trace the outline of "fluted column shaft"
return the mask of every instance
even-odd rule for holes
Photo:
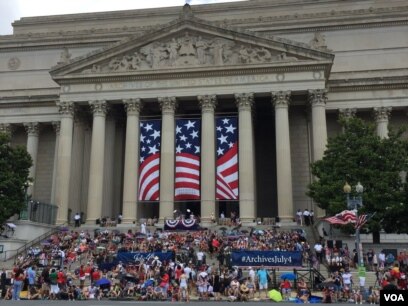
[[[69,195],[69,188],[71,164],[72,145],[73,133],[73,127],[74,105],[72,102],[60,102],[58,105],[61,116],[60,131],[58,150],[57,168],[55,198],[55,202],[58,206],[58,211],[57,224],[63,224],[67,222],[68,215]]]
[[[277,187],[278,209],[278,213],[281,221],[285,222],[293,219],[293,198],[292,183],[291,160],[290,140],[289,121],[288,108],[290,100],[290,91],[272,92],[272,101],[275,108],[275,121],[276,143],[276,153],[277,175]]]
[[[133,221],[138,219],[137,212],[138,185],[139,165],[139,145],[140,123],[139,117],[142,104],[140,99],[130,99],[124,101],[125,108],[127,113],[126,132],[125,157],[123,196],[123,205],[122,210],[123,220],[123,224],[131,224]]]
[[[245,93],[241,94],[235,94],[236,106],[237,104],[239,115],[239,127],[238,155],[239,161],[239,199],[240,217],[243,222],[252,222],[256,218],[255,195],[255,186],[254,163],[253,129],[252,116],[252,109],[254,102],[254,97],[253,93]]]
[[[204,223],[210,223],[212,214],[216,217],[215,206],[215,182],[216,178],[215,153],[215,124],[214,111],[217,104],[217,100],[216,95],[208,95],[204,96],[198,96],[198,100],[202,111],[201,138],[201,214],[201,218]]]
[[[160,165],[160,199],[159,218],[162,220],[173,216],[174,204],[174,193],[175,161],[175,110],[177,106],[177,102],[175,97],[164,97],[158,99],[162,110],[162,125]]]
[[[381,138],[388,138],[388,127],[389,119],[391,112],[392,108],[390,107],[377,107],[379,108],[374,108],[374,114],[377,126],[377,135]]]
[[[312,126],[313,148],[313,159],[314,161],[322,159],[327,143],[327,135],[326,114],[327,90],[309,90],[309,103],[311,104],[312,116]]]
[[[32,122],[28,123],[24,123],[24,126],[26,130],[27,134],[27,151],[30,155],[32,159],[32,165],[29,170],[29,177],[33,179],[34,180],[33,185],[30,186],[27,190],[27,194],[32,195],[34,195],[34,190],[36,170],[37,157],[38,153],[39,133],[39,123],[37,122]]]
[[[55,143],[54,160],[53,164],[54,164],[53,168],[51,196],[50,203],[55,204],[56,202],[56,193],[55,195],[56,189],[57,172],[58,162],[58,151],[59,143],[60,131],[61,123],[58,121],[54,121],[56,122],[52,122],[53,127],[56,134]]]
[[[93,123],[92,132],[91,151],[90,170],[89,181],[88,198],[87,213],[87,224],[94,224],[95,220],[102,217],[102,204],[103,190],[104,168],[105,137],[105,131],[107,107],[106,101],[101,100],[99,101],[91,101],[89,104],[93,113]]]
[[[327,94],[327,90],[319,90],[309,90],[309,94],[308,98],[311,105],[312,115],[312,127],[313,149],[313,161],[319,160],[323,158],[327,143],[327,135],[326,112]],[[325,216],[325,211],[316,205],[315,204],[314,210],[317,217],[321,217]]]

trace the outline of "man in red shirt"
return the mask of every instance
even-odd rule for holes
[[[93,282],[97,282],[101,277],[101,274],[98,268],[99,267],[95,267],[93,272],[92,273],[92,278],[91,278]]]

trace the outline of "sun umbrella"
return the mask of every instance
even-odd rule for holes
[[[112,283],[106,278],[102,278],[95,282],[96,285],[101,286],[105,285],[109,285]]]
[[[224,231],[228,230],[227,229],[226,227],[220,227],[219,230]]]
[[[272,291],[271,289],[268,293],[269,298],[273,301],[278,302],[282,301],[283,300],[282,296],[280,292],[274,289]]]
[[[296,275],[293,273],[284,273],[280,275],[280,279],[294,280],[296,279]]]
[[[244,234],[248,233],[248,230],[244,230],[246,229],[242,230],[241,229],[241,233],[245,233]]]

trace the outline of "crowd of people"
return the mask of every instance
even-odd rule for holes
[[[394,259],[382,252],[377,254],[372,250],[368,250],[364,256],[368,269],[377,272],[377,285],[366,288],[364,276],[354,281],[349,269],[354,266],[354,253],[348,251],[347,246],[340,248],[330,247],[323,241],[311,246],[301,230],[283,231],[275,228],[240,230],[214,230],[174,232],[158,230],[151,232],[144,223],[139,232],[132,231],[122,232],[115,228],[105,228],[89,231],[76,227],[72,230],[65,227],[37,246],[29,249],[27,253],[18,257],[12,271],[3,270],[1,274],[1,296],[5,299],[46,299],[77,300],[111,298],[129,298],[139,300],[158,300],[189,301],[192,295],[202,300],[219,300],[242,301],[268,298],[268,291],[271,287],[271,270],[264,266],[242,269],[231,264],[231,252],[238,250],[301,251],[304,266],[315,266],[327,262],[332,269],[332,273],[328,280],[321,285],[324,302],[333,302],[341,300],[359,303],[365,302],[378,303],[379,288],[393,287],[407,289],[406,275],[408,266],[408,252],[402,252]],[[273,284],[287,301],[295,296],[299,301],[308,302],[311,295],[311,289],[305,279],[298,279],[294,282],[284,278],[279,283]],[[157,256],[124,263],[118,260],[118,253],[139,252],[145,253],[166,252],[173,254],[170,260],[160,260]]]
[[[112,228],[90,231],[75,227],[72,231],[66,227],[37,246],[29,249],[27,253],[18,257],[12,271],[3,271],[1,284],[3,299],[58,299],[71,300],[129,297],[145,300],[156,299],[189,300],[191,295],[196,295],[202,300],[227,298],[231,300],[240,300],[266,298],[270,275],[269,271],[264,267],[251,268],[246,271],[231,265],[230,257],[233,250],[257,250],[300,251],[305,254],[310,251],[310,247],[304,236],[298,231],[278,231],[274,229],[268,229],[244,231],[235,230],[213,231],[169,232],[158,230],[151,232],[144,227],[145,233],[129,231],[124,233]],[[173,252],[173,259],[161,262],[158,257],[126,263],[118,262],[117,255],[122,252]]]

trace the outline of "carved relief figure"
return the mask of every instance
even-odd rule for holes
[[[151,69],[157,69],[169,67],[184,67],[194,65],[215,65],[220,66],[224,65],[247,64],[253,64],[264,63],[274,61],[283,61],[296,60],[296,58],[288,57],[285,53],[277,54],[264,47],[260,48],[256,48],[247,44],[237,44],[230,40],[218,37],[211,40],[207,38],[200,36],[196,39],[190,36],[186,31],[185,34],[179,38],[172,38],[166,41],[152,43],[141,48],[132,54],[128,54],[114,58],[104,65],[96,69],[89,69],[83,72],[114,71],[129,71]]]
[[[169,60],[171,64],[174,64],[176,61],[178,57],[178,55],[179,43],[175,40],[177,39],[173,38],[172,41],[169,42],[167,46],[167,50],[169,54]]]
[[[197,55],[199,64],[205,64],[206,62],[206,51],[208,47],[208,44],[203,40],[201,36],[200,35],[195,45],[197,50]]]
[[[312,48],[321,50],[325,51],[329,51],[329,50],[326,43],[325,37],[322,33],[318,32],[315,32],[314,35],[313,39],[309,42],[309,44]]]
[[[64,64],[69,62],[71,57],[71,54],[69,52],[67,47],[64,47],[60,55],[60,59],[58,63],[60,64],[64,63]]]
[[[179,55],[182,56],[195,56],[196,54],[195,48],[193,43],[187,31],[184,37],[181,41],[180,44]]]

